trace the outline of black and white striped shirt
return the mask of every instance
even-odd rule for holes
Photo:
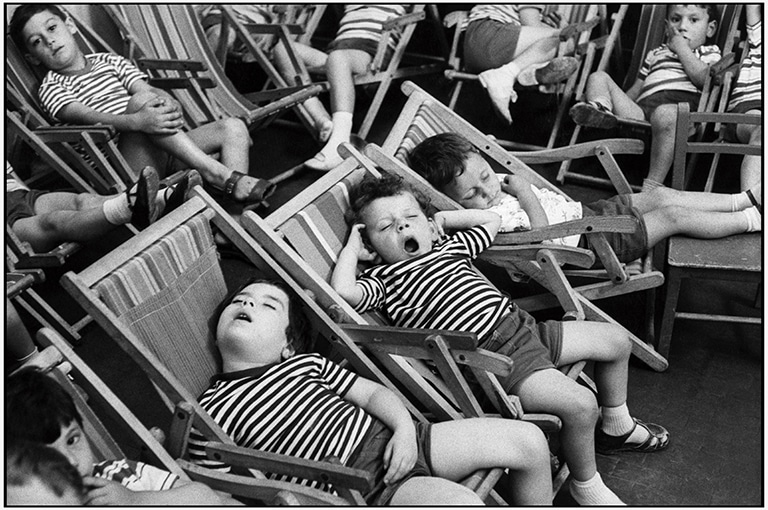
[[[414,258],[392,264],[376,266],[361,274],[356,285],[363,291],[363,298],[356,308],[361,312],[373,309],[382,309],[393,324],[401,327],[450,330],[475,333],[481,338],[490,331],[499,319],[510,310],[510,300],[483,278],[472,266],[470,261],[491,245],[492,237],[485,227],[479,226],[455,234],[430,252]]]

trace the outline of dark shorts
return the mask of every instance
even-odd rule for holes
[[[631,195],[619,195],[606,199],[582,205],[583,216],[612,216],[627,215],[635,217],[640,224],[634,233],[605,233],[606,239],[615,252],[620,262],[630,262],[636,260],[648,252],[648,238],[646,225],[640,212],[631,205]],[[586,236],[582,236],[579,246],[595,251],[592,245]],[[600,261],[595,261],[597,266]]]
[[[513,61],[521,30],[521,26],[513,23],[503,23],[488,19],[472,21],[468,26],[465,34],[463,52],[467,72],[478,73],[490,69],[494,69]]]
[[[690,106],[691,111],[697,111],[700,97],[699,93],[675,90],[662,90],[638,102],[638,106],[644,111],[645,120],[649,121],[654,110],[662,104],[675,104],[683,102],[688,102]]]
[[[431,453],[431,424],[418,422],[414,423],[416,430],[416,436],[418,451],[416,463],[409,473],[393,485],[385,486],[383,480],[386,471],[383,464],[383,458],[386,447],[392,436],[392,431],[377,419],[365,437],[351,457],[350,467],[374,473],[376,482],[372,490],[363,495],[367,503],[372,506],[383,506],[388,505],[392,498],[403,483],[412,478],[422,476],[434,476],[429,461]]]
[[[511,392],[515,385],[536,371],[557,367],[562,350],[562,323],[558,321],[548,321],[537,323],[531,315],[513,304],[512,311],[503,316],[494,327],[493,331],[485,336],[479,343],[480,348],[510,357],[514,363],[513,373],[506,377],[498,378],[505,391]]]
[[[335,40],[330,43],[327,49],[329,53],[335,50],[345,50],[350,49],[363,51],[369,54],[373,58],[375,58],[378,47],[378,43],[368,39],[343,39],[341,40]],[[394,52],[389,46],[385,53],[385,55],[381,67],[383,70],[389,64]]]
[[[36,216],[34,205],[39,197],[50,192],[43,190],[16,190],[6,194],[5,208],[7,225],[13,227],[14,223],[19,220],[25,218]]]

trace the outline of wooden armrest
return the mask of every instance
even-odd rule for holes
[[[479,257],[488,262],[501,267],[515,266],[517,262],[521,261],[526,262],[537,260],[540,251],[545,249],[554,253],[557,259],[560,264],[568,264],[584,268],[592,267],[595,261],[595,256],[593,252],[583,248],[573,247],[551,244],[547,244],[515,246],[513,245],[507,246],[503,245],[499,246],[492,246],[484,251]]]
[[[202,89],[214,88],[218,85],[210,78],[206,77],[153,77],[149,79],[149,84],[160,89],[166,90],[181,89],[186,89],[191,87],[192,82],[197,83]]]
[[[383,31],[393,30],[393,29],[402,27],[425,19],[426,14],[423,10],[421,11],[407,14],[402,16],[396,17],[389,19],[382,24]]]
[[[497,234],[493,246],[522,245],[581,234],[588,234],[601,232],[631,233],[637,231],[638,221],[633,216],[624,215],[620,216],[591,216],[584,218],[556,224],[528,231]]]
[[[152,69],[155,70],[169,70],[195,72],[200,72],[207,71],[207,67],[203,62],[192,60],[168,59],[159,59],[141,58],[136,60],[136,63],[139,68],[144,71]]]
[[[734,53],[729,53],[721,57],[719,61],[711,65],[709,69],[709,75],[714,76],[723,73],[728,68],[735,63],[736,57]]]
[[[300,35],[304,33],[304,28],[297,24],[283,24],[281,25],[271,24],[243,23],[242,26],[246,28],[250,32],[254,34],[262,35],[266,34],[271,35],[275,35],[279,33],[282,27],[285,27],[289,34],[294,35]]]
[[[44,281],[45,277],[44,272],[40,269],[35,270],[17,270],[9,272],[6,272],[6,294],[7,298],[14,298],[22,292],[36,283]]]
[[[89,134],[97,143],[104,143],[112,139],[117,134],[117,130],[111,125],[98,124],[98,125],[55,126],[36,128],[33,132],[46,142],[76,142],[80,140],[83,133]]]
[[[306,479],[320,481],[327,484],[337,485],[360,491],[366,491],[372,489],[374,482],[374,475],[363,470],[351,468],[340,464],[322,461],[315,461],[284,455],[267,452],[216,442],[208,442],[204,448],[209,458],[229,465],[243,467],[273,473],[295,476]]]
[[[607,151],[613,154],[642,154],[644,151],[644,144],[641,140],[633,139],[618,139],[614,138],[576,144],[571,146],[552,149],[546,149],[534,151],[509,151],[510,154],[527,164],[543,164],[555,162],[559,162],[571,159],[578,159],[597,155],[601,151]]]

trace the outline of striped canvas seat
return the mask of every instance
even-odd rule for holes
[[[219,371],[219,363],[208,322],[212,314],[227,292],[208,218],[202,214],[197,214],[124,263],[96,284],[95,288],[103,302],[127,327],[131,329],[159,359],[174,361],[180,369],[173,369],[185,387],[195,396],[208,387],[210,377]]]
[[[437,114],[434,110],[427,105],[421,105],[416,113],[401,142],[395,153],[395,157],[407,165],[408,156],[417,145],[426,139],[432,136],[450,131],[449,127]]]

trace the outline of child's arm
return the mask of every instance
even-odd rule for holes
[[[506,175],[502,184],[502,190],[517,198],[522,208],[528,216],[532,229],[548,226],[549,222],[539,200],[531,188],[531,184],[521,177],[514,175]]]
[[[687,75],[691,81],[700,90],[703,86],[709,71],[709,65],[704,62],[696,56],[689,46],[687,40],[683,38],[678,29],[668,23],[667,29],[669,41],[668,44],[669,49],[677,55]]]
[[[761,8],[760,4],[746,4],[746,22],[747,26],[753,26],[761,20]]]
[[[392,436],[385,450],[383,461],[387,470],[384,477],[384,481],[387,485],[396,482],[409,472],[415,464],[417,457],[416,431],[410,415],[406,408],[397,396],[387,388],[375,382],[359,377],[346,394],[344,398],[362,408],[367,412],[381,421],[392,431]]]
[[[154,491],[132,491],[117,482],[98,477],[86,476],[83,480],[87,490],[86,499],[86,504],[92,506],[129,506],[150,505],[154,506],[177,505],[187,506],[198,505],[210,506],[233,505],[239,505],[240,503],[228,496],[218,493],[202,483],[178,480],[171,489]]]
[[[356,270],[358,261],[373,261],[376,255],[368,250],[364,245],[360,231],[366,226],[362,224],[357,224],[352,227],[346,244],[339,254],[338,260],[333,270],[331,281],[332,286],[340,296],[352,306],[357,306],[363,298],[362,290],[356,286]]]
[[[626,91],[626,95],[634,102],[636,102],[639,96],[641,91],[644,84],[644,80],[637,79],[630,88]]]
[[[464,210],[446,211],[440,211],[435,214],[433,219],[440,231],[447,230],[455,231],[458,230],[464,230],[478,226],[485,226],[492,238],[495,238],[500,226],[501,219],[499,215],[492,211],[476,209],[462,209]]]

